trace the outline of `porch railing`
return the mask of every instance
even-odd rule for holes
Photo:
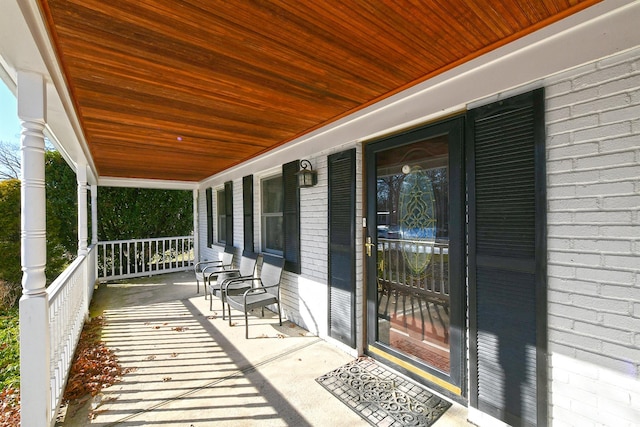
[[[53,425],[58,407],[61,402],[78,340],[86,317],[96,281],[102,281],[158,274],[184,270],[192,267],[194,258],[192,236],[100,242],[88,248],[87,255],[78,257],[47,289],[47,297],[49,306],[50,384],[51,413],[49,415],[49,425]]]
[[[51,424],[55,420],[56,412],[61,401],[77,343],[83,326],[93,292],[95,281],[95,259],[96,249],[94,245],[88,249],[88,254],[77,258],[47,289],[49,306],[50,362],[51,411],[50,418]]]
[[[414,240],[378,238],[378,281],[382,291],[394,291],[418,296],[437,301],[445,302],[449,301],[448,258],[448,240],[421,241]]]
[[[102,282],[110,280],[138,277],[184,270],[192,267],[194,261],[193,236],[182,236],[178,237],[152,238],[146,239],[124,240],[98,242],[97,267],[98,280]]]

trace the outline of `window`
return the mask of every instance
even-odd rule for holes
[[[217,242],[229,246],[233,246],[233,189],[232,182],[229,181],[224,184],[224,189],[217,190],[216,195],[216,202],[217,207],[216,211],[217,215]]]
[[[278,176],[261,180],[261,218],[262,240],[262,251],[279,255],[282,255],[284,250],[283,215],[283,193],[282,176]]]

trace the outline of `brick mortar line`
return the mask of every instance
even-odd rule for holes
[[[595,266],[586,264],[584,264],[556,262],[549,261],[547,265],[562,266],[567,267],[582,268],[591,269],[600,271],[607,266],[599,265]],[[606,270],[610,270],[619,272],[640,273],[640,268],[617,267],[615,268],[605,268]],[[559,276],[549,275],[549,277],[565,278],[567,277]],[[602,281],[598,281],[594,283],[603,283]],[[604,283],[609,283],[608,281]]]

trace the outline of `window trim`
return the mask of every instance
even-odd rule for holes
[[[272,218],[277,217],[284,218],[283,204],[278,213],[264,213],[264,206],[265,200],[264,193],[265,181],[267,181],[280,178],[282,181],[282,174],[271,174],[271,175],[260,177],[260,244],[261,252],[280,256],[284,256],[284,240],[283,243],[283,250],[279,250],[266,247],[266,226],[265,222],[266,218]],[[284,235],[284,227],[282,231]],[[282,186],[280,191],[283,191]]]

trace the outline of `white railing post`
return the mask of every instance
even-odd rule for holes
[[[93,262],[91,264],[88,268],[93,268],[93,271],[91,283],[87,284],[93,289],[96,280],[98,276],[98,247],[97,249],[98,241],[98,206],[97,208],[98,200],[98,185],[91,185],[90,189],[91,199],[91,223],[92,237],[91,241],[94,248],[94,252],[92,258]]]
[[[200,259],[199,246],[199,218],[198,211],[199,195],[199,191],[197,188],[193,190],[193,254],[195,262]]]
[[[46,122],[46,84],[43,76],[35,73],[18,71],[18,115],[22,123],[21,140],[21,258],[23,274],[22,282],[23,294],[20,300],[20,365],[21,387],[21,426],[49,426],[51,410],[51,393],[49,309],[45,272],[46,260],[46,199],[45,194],[44,129]]]
[[[87,203],[87,168],[85,160],[78,160],[76,173],[77,181],[78,216],[78,257],[86,256],[87,252],[88,226]]]
[[[91,241],[92,245],[98,244],[98,210],[97,206],[98,202],[98,189],[97,185],[91,185],[90,189],[91,199],[91,220],[92,228],[91,226],[92,233],[92,237]]]
[[[86,257],[88,253],[87,247],[88,233],[87,178],[87,165],[85,159],[79,159],[77,163],[77,169],[76,173],[77,181],[78,219],[78,258]],[[83,300],[83,310],[85,314],[85,318],[88,319],[89,311],[89,293],[88,289],[89,273],[89,265],[85,262],[82,267],[83,274],[82,275],[85,286],[83,286],[84,291]]]

